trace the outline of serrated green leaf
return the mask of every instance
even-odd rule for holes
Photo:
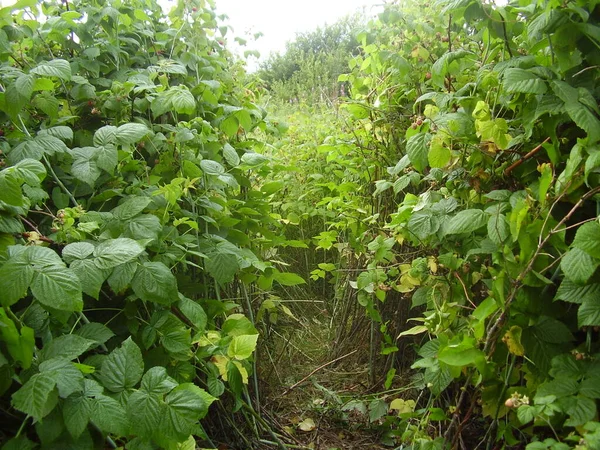
[[[95,247],[93,244],[86,242],[77,242],[66,245],[63,250],[62,256],[66,263],[70,264],[75,260],[82,260],[88,258],[94,251]]]
[[[489,237],[495,244],[499,245],[503,244],[510,235],[510,226],[508,221],[503,214],[495,214],[490,216],[487,227]]]
[[[583,425],[595,418],[597,410],[596,403],[594,400],[580,396],[570,398],[567,404],[566,412],[570,417],[565,421],[565,425],[574,427]]]
[[[182,85],[170,88],[165,94],[165,97],[172,106],[174,110],[178,113],[186,114],[190,114],[194,113],[196,106],[196,102],[194,97],[190,91]]]
[[[0,201],[5,203],[9,205],[17,206],[21,206],[23,203],[23,196],[21,190],[21,184],[15,176],[11,174],[6,171],[2,171],[0,174]]]
[[[153,367],[145,373],[142,379],[140,389],[145,391],[150,394],[165,394],[169,392],[173,389],[178,386],[178,383],[168,375],[164,367]]]
[[[597,298],[593,299],[589,299],[585,301],[580,305],[577,316],[578,316],[578,323],[579,327],[588,326],[600,326],[600,303]]]
[[[418,172],[423,172],[428,163],[428,158],[429,144],[432,136],[428,133],[418,133],[408,139],[406,146],[408,156],[412,164]]]
[[[127,415],[125,410],[118,401],[105,395],[96,395],[91,403],[90,414],[90,418],[98,428],[106,433],[111,433],[122,436],[128,434],[129,425]]]
[[[185,297],[181,297],[177,305],[182,313],[194,324],[198,331],[204,331],[207,323],[207,316],[202,306],[196,302],[192,300]]]
[[[130,284],[136,272],[137,268],[137,263],[134,261],[128,263],[122,264],[114,268],[112,273],[108,279],[108,283],[112,290],[116,293],[122,293]]]
[[[80,282],[82,291],[86,294],[98,300],[100,291],[103,284],[111,273],[111,269],[99,269],[96,264],[95,260],[91,259],[86,259],[84,260],[75,260],[70,264],[70,268],[77,276]]]
[[[159,218],[153,215],[145,214],[133,218],[127,221],[124,235],[133,239],[139,240],[143,240],[147,239],[152,241],[157,239],[159,234],[163,228]]]
[[[560,265],[562,271],[569,280],[578,285],[584,285],[592,276],[598,266],[598,261],[594,259],[581,249],[577,248],[571,248],[562,259]]]
[[[68,81],[71,79],[71,68],[69,62],[65,60],[61,59],[54,59],[39,64],[30,72],[38,75],[45,76],[56,77],[63,80]]]
[[[73,159],[73,163],[71,167],[71,173],[79,180],[92,186],[101,174],[101,171],[97,164],[98,152],[98,148],[94,147],[84,147],[82,148],[74,148],[71,152]]]
[[[160,426],[165,413],[165,406],[158,395],[149,393],[143,390],[137,390],[129,398],[127,405],[127,416],[136,434],[141,436],[150,437],[157,433],[166,431]]]
[[[93,342],[97,345],[105,344],[109,339],[115,335],[108,327],[103,324],[95,322],[91,322],[85,324],[80,328],[75,331],[75,334]]]
[[[107,125],[98,129],[94,134],[93,142],[95,146],[99,147],[102,146],[107,146],[116,144],[117,138],[117,127],[111,125]]]
[[[96,153],[96,163],[97,167],[111,174],[112,174],[118,163],[118,153],[116,147],[113,145],[105,145],[103,146],[98,146]]]
[[[83,375],[68,358],[52,358],[41,363],[39,367],[40,373],[46,373],[51,375],[55,381],[61,398],[68,398],[72,393],[80,391],[83,389]]]
[[[85,338],[85,337],[73,334],[64,334],[53,339],[43,347],[40,358],[42,361],[59,358],[65,359],[70,361],[78,357],[94,346],[94,341]]]
[[[94,251],[94,264],[100,269],[110,269],[133,260],[139,256],[145,249],[137,242],[128,238],[119,238],[105,241],[99,244]]]
[[[232,281],[239,268],[237,257],[235,255],[226,253],[212,253],[205,261],[205,268],[208,272],[219,284],[223,285]]]
[[[165,428],[168,436],[173,436],[176,440],[181,441],[185,440],[194,430],[195,423],[207,413],[207,407],[202,397],[197,394],[191,385],[184,384],[176,388],[165,397],[165,402],[166,408],[162,423]]]
[[[147,262],[142,265],[139,265],[132,281],[132,287],[136,295],[142,300],[161,304],[168,305],[178,300],[177,282],[170,269],[160,262]]]
[[[455,234],[470,233],[475,231],[487,224],[489,220],[489,216],[484,211],[476,209],[470,209],[461,211],[453,217],[450,220],[445,231],[447,235]]]
[[[116,207],[111,211],[114,217],[120,220],[125,221],[131,219],[139,214],[151,203],[151,199],[149,197],[141,196],[130,196],[123,202]]]
[[[600,258],[600,225],[595,221],[593,222],[589,222],[582,225],[577,229],[577,232],[572,244],[573,247],[583,250],[589,255],[595,258]]]
[[[128,123],[118,127],[116,130],[116,139],[117,143],[127,145],[136,143],[146,136],[150,131],[146,125],[138,123]]]
[[[555,300],[562,300],[567,302],[580,304],[589,300],[594,300],[600,297],[600,284],[590,284],[583,286],[577,285],[567,278],[565,278],[559,287],[555,296]]]
[[[533,73],[519,68],[508,68],[504,73],[504,77],[503,86],[506,91],[510,93],[544,94],[547,90],[547,85],[543,80]]]
[[[41,420],[52,411],[56,404],[58,399],[58,391],[55,389],[56,381],[52,373],[39,373],[34,375],[16,392],[12,395],[12,404],[18,410],[33,417],[37,421]]]
[[[118,348],[114,350],[105,358],[100,371],[99,377],[100,381],[105,388],[116,393],[120,392],[126,389],[132,388],[138,383],[142,376],[144,368],[143,358],[139,348],[130,337]]]
[[[82,293],[81,284],[76,274],[71,269],[56,267],[47,267],[35,274],[30,286],[32,294],[41,304],[57,310],[72,312],[77,311],[81,311],[83,307]]]

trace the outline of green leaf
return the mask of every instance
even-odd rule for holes
[[[223,285],[233,281],[235,275],[239,269],[239,266],[237,256],[229,253],[212,253],[205,261],[205,268],[208,272],[219,284]]]
[[[597,410],[595,401],[591,399],[580,396],[576,397],[572,397],[568,403],[568,407],[566,408],[566,412],[570,417],[565,421],[565,425],[574,427],[581,426],[595,418]]]
[[[190,384],[182,384],[169,393],[165,399],[166,408],[162,423],[168,438],[171,436],[180,441],[185,440],[195,429],[196,422],[206,415],[207,411],[207,407],[203,399],[196,391],[198,388]]]
[[[142,379],[140,389],[145,391],[150,394],[165,394],[169,392],[173,389],[178,386],[178,383],[168,375],[164,367],[153,367],[145,373]]]
[[[183,85],[179,85],[171,88],[165,93],[165,97],[172,106],[174,110],[178,113],[189,114],[193,114],[196,108],[196,102],[194,97],[190,91]]]
[[[96,154],[96,163],[97,167],[111,174],[112,174],[118,163],[118,151],[114,145],[105,145],[97,147]]]
[[[106,389],[116,393],[120,392],[126,389],[132,388],[138,383],[142,376],[144,368],[144,364],[141,352],[139,348],[130,337],[119,347],[114,350],[105,358],[100,371],[99,377],[100,381]]]
[[[131,219],[126,222],[125,236],[129,237],[133,239],[142,240],[147,239],[153,241],[157,239],[163,228],[159,218],[153,215],[148,214],[144,214]]]
[[[30,287],[33,295],[41,304],[54,309],[71,312],[77,311],[81,311],[83,307],[82,292],[80,281],[76,274],[70,269],[58,267],[47,267],[42,270],[38,271],[34,277]]]
[[[108,283],[112,290],[116,293],[122,293],[130,284],[136,272],[137,268],[137,263],[133,261],[128,263],[122,264],[114,268],[112,273],[108,279]]]
[[[86,294],[98,300],[101,288],[104,282],[111,273],[110,269],[99,269],[93,259],[86,259],[84,260],[76,260],[71,263],[70,268],[76,275],[80,282],[82,291]]]
[[[71,68],[69,62],[65,60],[61,59],[55,59],[41,63],[30,71],[33,73],[42,76],[56,77],[63,80],[68,81],[71,79]]]
[[[441,142],[436,139],[432,139],[431,144],[428,155],[428,160],[430,167],[435,168],[442,168],[446,166],[451,160],[452,156],[451,151]]]
[[[33,442],[26,437],[22,435],[21,436],[9,439],[2,447],[2,450],[33,450],[38,446]]]
[[[149,197],[141,196],[130,196],[123,202],[116,207],[111,211],[114,217],[120,220],[126,221],[131,219],[139,214],[151,203],[151,199]]]
[[[572,246],[584,251],[592,257],[600,259],[600,225],[595,221],[593,222],[589,222],[582,225],[577,229],[576,235],[573,241]]]
[[[592,377],[594,378],[585,379],[582,381],[579,388],[579,392],[582,396],[593,399],[600,399],[600,379],[597,377]]]
[[[150,131],[144,124],[136,123],[128,123],[118,127],[116,131],[116,139],[119,144],[124,144],[124,145],[136,143],[146,136]]]
[[[579,308],[577,316],[578,316],[578,323],[579,327],[588,326],[600,326],[600,301],[598,301],[598,297],[594,299],[589,299],[583,302]]]
[[[508,68],[504,73],[504,77],[503,86],[506,91],[510,93],[544,94],[547,90],[547,86],[544,81],[533,73],[519,68]]]
[[[85,338],[85,337],[73,334],[64,334],[53,339],[44,346],[41,352],[40,359],[43,361],[58,358],[62,358],[70,361],[78,357],[94,346],[94,341]]]
[[[438,354],[438,360],[452,366],[466,366],[472,364],[478,365],[485,361],[485,355],[481,350],[461,344],[457,346],[449,346],[442,349]]]
[[[177,282],[170,270],[162,262],[147,262],[139,266],[132,280],[132,287],[136,295],[142,300],[161,304],[168,305],[178,300]]]
[[[251,335],[243,335],[235,336],[230,344],[228,348],[228,356],[235,359],[240,360],[246,359],[250,357],[254,351],[256,347],[258,338],[258,334]]]
[[[298,275],[294,273],[289,273],[273,272],[273,279],[279,283],[284,286],[293,286],[306,283],[304,279]]]
[[[11,258],[0,268],[0,293],[1,291],[0,301],[3,306],[9,306],[15,303],[27,294],[27,290],[33,279],[35,272],[33,268],[25,258],[20,256]]]
[[[408,139],[406,146],[408,156],[412,164],[418,172],[423,172],[428,163],[428,157],[429,143],[431,139],[431,135],[428,133],[418,133]]]
[[[16,392],[12,395],[12,404],[18,410],[33,417],[37,421],[42,420],[45,416],[49,414],[56,405],[58,398],[58,391],[55,389],[56,381],[52,373],[39,373],[34,375]]]
[[[177,305],[182,313],[194,324],[198,331],[204,331],[207,323],[207,316],[202,306],[196,302],[192,300],[185,297],[181,297]]]
[[[68,359],[64,358],[54,358],[42,362],[39,367],[40,373],[46,373],[52,376],[56,383],[60,398],[68,398],[72,393],[80,391],[83,389],[83,375],[79,369]]]
[[[499,245],[503,244],[510,235],[510,226],[508,221],[503,214],[495,214],[490,216],[487,227],[488,233],[489,238],[495,243]]]
[[[111,125],[107,125],[96,130],[94,134],[93,142],[94,146],[99,147],[104,146],[108,146],[116,144],[117,140],[117,127]]]
[[[228,164],[229,164],[234,167],[238,166],[240,162],[240,159],[238,155],[236,150],[229,143],[225,143],[223,149],[223,155]]]
[[[139,256],[145,250],[140,244],[133,240],[128,238],[119,238],[105,241],[99,244],[94,251],[94,264],[100,269],[109,269],[131,261]]]
[[[433,215],[432,211],[419,211],[412,214],[408,223],[408,230],[420,239],[423,240],[438,232],[440,226],[440,222],[437,216]]]
[[[73,157],[73,163],[71,167],[71,173],[79,180],[92,186],[101,174],[101,171],[97,164],[98,150],[96,147],[84,147],[82,148],[76,148],[72,149],[71,153]]]
[[[163,433],[166,431],[161,425],[165,412],[165,405],[160,399],[158,395],[149,393],[144,390],[137,390],[129,398],[127,405],[127,417],[137,435],[150,437],[159,432]]]
[[[93,342],[98,345],[106,343],[109,339],[115,335],[108,327],[100,323],[95,322],[91,322],[85,324],[80,328],[75,331],[75,334]]]
[[[470,233],[475,231],[487,224],[489,220],[489,216],[484,211],[476,209],[462,210],[455,216],[451,218],[445,231],[447,235],[455,234]]]
[[[225,169],[221,164],[217,162],[212,160],[205,159],[200,162],[200,166],[204,172],[210,175],[220,175],[225,173]]]
[[[23,196],[21,192],[21,184],[17,178],[13,175],[6,172],[5,170],[0,173],[0,201],[5,203],[9,205],[17,206],[21,206],[23,203]]]
[[[578,248],[571,248],[561,260],[560,267],[567,278],[574,283],[580,285],[584,285],[592,276],[598,266],[598,261],[594,259],[582,250]]]
[[[269,158],[259,153],[247,152],[241,158],[241,162],[245,165],[252,166],[256,166],[260,165],[269,161]]]
[[[122,436],[126,435],[128,433],[129,425],[127,415],[125,410],[118,401],[110,397],[103,395],[96,395],[91,403],[90,414],[90,418],[98,428],[106,433],[111,433]]]
[[[567,302],[580,304],[589,300],[593,301],[600,296],[600,284],[596,283],[583,286],[577,285],[567,278],[565,278],[559,287],[555,296],[555,300],[562,300]]]
[[[76,260],[82,260],[88,258],[94,252],[95,246],[88,242],[75,242],[68,245],[64,247],[62,254],[63,259],[69,264]]]

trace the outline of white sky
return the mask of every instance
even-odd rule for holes
[[[216,0],[217,13],[223,13],[229,16],[228,24],[232,26],[234,30],[233,36],[245,37],[261,31],[264,35],[254,42],[248,42],[246,50],[258,50],[261,54],[261,60],[266,59],[271,52],[282,52],[285,48],[285,43],[294,39],[296,33],[311,31],[326,24],[331,24],[343,17],[358,11],[370,17],[378,11],[385,0],[227,0]]]

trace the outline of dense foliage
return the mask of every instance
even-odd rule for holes
[[[600,127],[598,100],[600,93],[600,12],[597,1],[555,2],[516,1],[502,7],[474,0],[443,0],[433,4],[403,2],[389,6],[358,37],[361,51],[338,81],[351,84],[351,93],[343,108],[350,116],[348,127],[331,119],[329,134],[315,146],[311,141],[324,130],[320,116],[310,131],[299,132],[278,151],[288,151],[297,170],[287,175],[287,195],[280,198],[283,214],[303,232],[312,229],[313,249],[326,257],[313,268],[312,278],[332,280],[338,288],[331,306],[336,347],[349,340],[356,346],[369,334],[371,382],[381,381],[386,390],[405,378],[396,378],[410,357],[417,389],[400,395],[391,391],[374,400],[349,399],[353,409],[369,412],[370,422],[380,425],[387,444],[410,443],[414,449],[469,448],[520,448],[537,449],[600,448],[600,425],[597,420],[600,307],[598,288],[600,229],[597,207]],[[352,311],[357,301],[372,321],[370,331],[355,324],[362,318]]]
[[[505,6],[474,0],[393,3],[356,34],[350,20],[301,37],[263,67],[260,80],[247,76],[226,50],[227,27],[219,26],[211,0],[181,1],[165,16],[155,0],[42,2],[23,0],[0,11],[0,440],[4,449],[57,448],[189,449],[227,444],[231,448],[286,448],[294,439],[286,429],[275,430],[262,409],[259,378],[272,361],[256,361],[262,347],[269,356],[278,313],[297,320],[281,298],[307,279],[306,293],[319,296],[330,325],[330,362],[354,354],[356,363],[368,365],[368,393],[337,393],[320,386],[340,418],[363,417],[384,445],[416,450],[454,448],[583,450],[600,448],[598,406],[600,379],[600,224],[598,220],[600,184],[600,7],[597,0],[512,2]],[[337,97],[343,87],[348,95],[339,111],[289,105],[290,98],[315,104]],[[281,120],[269,120],[262,105],[289,104],[275,113],[289,118],[289,132]],[[260,97],[258,86],[270,88],[271,99]],[[296,377],[285,393],[308,379]]]
[[[258,74],[269,90],[278,101],[310,104],[317,104],[332,103],[343,92],[342,87],[338,82],[338,77],[347,71],[349,61],[357,54],[359,44],[356,38],[357,30],[362,19],[357,15],[347,17],[333,24],[309,32],[299,33],[294,41],[287,42],[285,52],[270,55],[266,61],[262,63]]]
[[[268,198],[278,186],[259,186],[259,176],[269,170],[262,143],[249,136],[254,129],[277,133],[240,79],[243,73],[223,45],[227,27],[218,27],[212,1],[179,2],[167,18],[155,0],[40,2],[25,0],[0,10],[0,165],[0,439],[5,449],[54,448],[92,449],[104,444],[132,449],[194,449],[197,440],[211,443],[199,421],[219,398],[204,426],[219,434],[219,407],[225,422],[240,408],[249,418],[256,414],[248,379],[255,375],[252,360],[259,335],[251,320],[254,283],[260,276],[261,285],[302,283],[298,276],[279,270],[261,255],[285,242],[269,212]],[[268,426],[253,419],[257,435]],[[236,438],[227,426],[222,431],[234,443]],[[244,302],[245,312],[234,299]]]

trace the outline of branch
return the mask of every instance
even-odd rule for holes
[[[510,175],[511,172],[522,164],[527,160],[534,156],[543,146],[546,143],[550,140],[550,137],[547,137],[544,141],[529,152],[510,166],[504,171],[504,175],[506,176]]]

